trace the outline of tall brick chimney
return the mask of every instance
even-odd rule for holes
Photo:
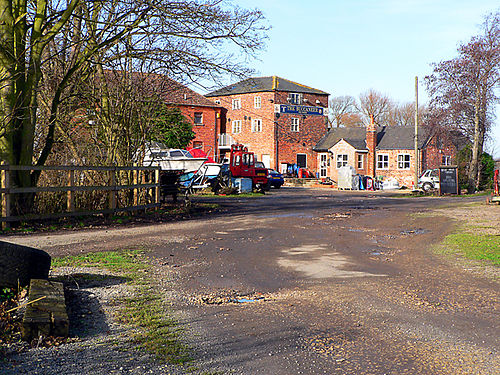
[[[368,151],[367,160],[367,175],[375,178],[376,164],[376,154],[377,134],[377,130],[374,121],[373,115],[370,115],[370,122],[366,129],[366,143]]]

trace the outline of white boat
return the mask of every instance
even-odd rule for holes
[[[198,170],[207,160],[207,158],[193,157],[187,150],[179,149],[171,149],[164,147],[162,144],[156,143],[149,148],[148,147],[143,163],[144,166],[160,166],[162,171],[182,171],[183,173],[194,172]]]

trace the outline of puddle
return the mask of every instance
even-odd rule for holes
[[[347,230],[350,232],[364,232],[364,231],[360,229],[355,229],[351,228]]]
[[[423,234],[428,232],[428,230],[421,228],[416,228],[418,229],[413,229],[401,231],[400,234],[403,235],[416,235]]]
[[[227,291],[217,292],[206,295],[198,296],[193,298],[194,302],[202,304],[214,305],[231,304],[236,304],[253,303],[257,302],[268,301],[272,299],[268,296],[266,296],[259,292],[247,294],[243,294],[237,291],[231,290],[233,291]]]

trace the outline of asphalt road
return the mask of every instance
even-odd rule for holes
[[[431,247],[452,230],[454,222],[442,217],[424,217],[413,214],[457,201],[451,198],[403,198],[379,194],[289,189],[274,192],[262,198],[224,199],[226,217],[206,221],[191,234],[189,240],[154,248],[154,256],[176,272],[175,282],[184,297],[177,300],[176,307],[186,313],[185,323],[200,335],[197,343],[199,359],[213,369],[245,374],[499,374],[499,299],[498,284],[472,275],[432,254]]]
[[[499,344],[499,294],[498,283],[473,274],[433,254],[431,248],[453,229],[455,223],[448,218],[416,215],[436,207],[457,202],[456,198],[405,198],[385,193],[336,192],[332,190],[280,189],[259,198],[194,198],[201,201],[220,203],[223,209],[223,214],[180,222],[125,228],[11,238],[12,242],[23,243],[42,248],[53,255],[60,255],[137,246],[148,249],[157,273],[159,283],[172,303],[172,307],[195,351],[196,363],[208,373],[260,374],[498,374],[500,367]]]

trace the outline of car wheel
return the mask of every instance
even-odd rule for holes
[[[426,192],[427,192],[433,189],[433,185],[429,182],[425,182],[422,187],[423,191]]]
[[[279,189],[280,189],[281,185],[274,185],[274,188]]]
[[[47,279],[51,262],[51,257],[44,251],[24,246],[4,242],[0,241],[0,287],[4,287],[15,288],[28,285],[31,279]]]

